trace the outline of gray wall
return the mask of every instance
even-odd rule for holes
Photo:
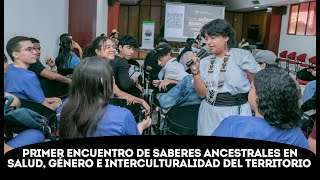
[[[96,36],[100,36],[103,33],[107,35],[108,35],[107,32],[108,13],[108,0],[97,0],[97,13]]]
[[[42,53],[40,59],[43,63],[45,58],[49,57],[56,58],[58,52],[58,48],[59,38],[60,34],[68,32],[68,8],[69,0],[4,0],[4,49],[6,45],[8,40],[13,37],[19,35],[36,38],[40,40],[41,44],[41,51]],[[8,55],[9,62],[11,61]],[[3,51],[7,54],[6,50]]]

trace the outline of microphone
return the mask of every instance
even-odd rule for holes
[[[195,55],[201,59],[205,58],[205,57],[209,56],[209,53],[208,53],[210,49],[209,48],[207,45],[205,46]]]
[[[200,57],[198,58],[202,59],[210,55],[209,52],[210,49],[207,45],[203,47],[196,55],[196,57]],[[186,65],[189,69],[191,65],[195,63],[193,62],[195,61],[191,60],[187,62]]]

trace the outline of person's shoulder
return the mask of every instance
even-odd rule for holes
[[[265,121],[266,120],[264,120],[261,118],[256,117],[252,116],[245,116],[233,115],[231,116],[230,116],[224,119],[223,122],[225,121],[226,122],[230,121],[229,122],[240,124],[238,123],[257,123]]]
[[[110,104],[108,106],[108,111],[112,112],[112,113],[125,116],[129,113],[131,112],[127,109],[123,107],[117,106]]]
[[[13,64],[9,64],[8,69],[6,74],[11,75],[11,74],[15,75],[22,76],[25,78],[36,77],[36,74],[33,72],[29,70],[19,67],[15,67]]]
[[[114,60],[112,61],[115,61],[116,64],[128,64],[127,60],[119,56],[116,56]]]
[[[43,69],[46,67],[39,61],[35,62],[37,63],[30,64],[29,68],[27,69],[33,71],[36,69]]]

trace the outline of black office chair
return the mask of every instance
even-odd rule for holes
[[[56,136],[57,139],[58,137],[58,123],[56,115],[56,112],[45,106],[39,103],[35,102],[31,100],[19,99],[21,104],[20,107],[22,108],[26,108],[34,111],[45,117],[48,121],[49,122],[49,126],[51,129],[51,134],[52,136]]]
[[[172,108],[169,112],[164,115],[162,123],[163,123],[162,128],[162,134],[165,135],[197,135],[197,129],[198,115],[200,104],[199,104],[194,105],[178,106]]]
[[[145,111],[146,111],[140,104],[128,105],[127,106],[127,101],[125,99],[121,99],[116,97],[114,97],[110,99],[110,104],[117,106],[123,107],[128,109],[133,115],[137,123],[141,122],[144,118],[145,120]],[[143,134],[150,135],[151,133],[151,128],[149,128],[143,132]]]

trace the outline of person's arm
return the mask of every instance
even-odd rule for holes
[[[152,121],[151,120],[150,116],[146,116],[148,117],[142,121],[137,125],[140,133],[141,135],[143,132],[143,130],[147,129],[151,124]]]
[[[131,95],[125,92],[121,91],[115,83],[114,83],[113,87],[114,93],[117,97],[121,99],[125,99],[127,100],[127,104],[134,103],[138,103],[140,104],[146,109],[147,113],[150,112],[150,107],[146,102],[146,101],[142,99]]]
[[[301,109],[302,112],[305,112],[309,110],[317,108],[316,107],[316,93],[314,93],[314,95],[312,97],[302,104]]]
[[[13,149],[12,147],[4,143],[4,154],[5,154],[9,151]]]
[[[80,46],[77,42],[73,41],[72,44],[73,48],[78,49],[80,60],[82,60],[82,56],[83,52],[81,47]]]
[[[129,89],[130,87],[135,86],[135,84],[134,80],[129,77],[128,67],[129,65],[127,61],[126,63],[126,60],[121,58],[119,61],[118,66],[118,76],[117,74],[118,78],[120,87],[121,88],[125,90]]]
[[[62,99],[56,98],[47,98],[42,102],[42,106],[43,105],[54,111],[58,108],[62,101],[60,100]]]
[[[315,155],[316,153],[316,122],[314,122],[313,128],[310,135],[309,134],[308,142],[310,149]]]
[[[61,75],[48,70],[49,69],[43,69],[43,71],[41,71],[40,75],[45,78],[50,80],[54,80],[64,83],[71,83],[71,79],[67,78],[66,77]]]
[[[11,102],[11,106],[13,106],[17,108],[19,108],[21,104],[20,105],[20,100],[15,96],[9,93],[6,93],[5,91],[5,96],[12,96],[14,99],[12,103]]]
[[[146,68],[144,68],[148,71],[151,71],[152,69],[152,67],[150,66],[146,66]]]
[[[194,79],[194,85],[196,92],[199,97],[204,98],[206,95],[206,86],[202,79],[201,80],[200,71],[200,59],[196,57],[193,55],[191,55],[190,58],[196,62],[190,66],[190,69]]]
[[[252,73],[245,69],[244,71],[246,72],[248,78],[250,83],[253,81],[255,74],[256,73]]]

